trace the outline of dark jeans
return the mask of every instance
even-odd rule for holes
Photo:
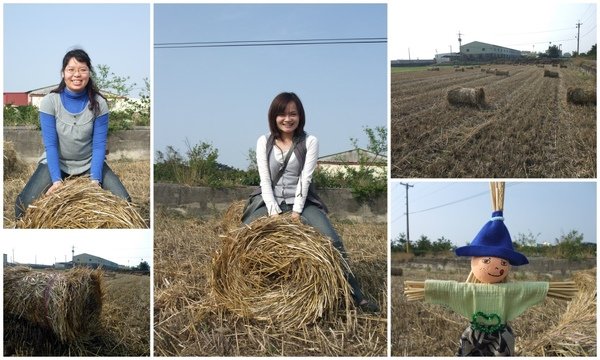
[[[47,190],[53,183],[51,179],[47,164],[40,163],[20,194],[17,197],[15,205],[15,215],[16,219],[21,218],[28,206],[47,191]],[[105,162],[102,172],[102,188],[109,191],[115,195],[128,201],[131,201],[131,197],[119,179]],[[61,171],[61,175],[63,179],[70,175]],[[89,170],[81,174],[76,176],[89,175]]]
[[[315,228],[322,234],[330,238],[334,246],[347,261],[347,255],[342,240],[339,236],[330,222],[326,214],[317,206],[307,201],[305,204],[301,217],[302,222]],[[351,272],[345,274],[352,289],[354,301],[359,304],[364,297],[356,278]],[[260,217],[268,216],[268,212],[265,205],[259,208],[246,219],[245,223],[248,224]],[[279,205],[283,213],[292,211],[292,206],[285,203],[283,203]]]

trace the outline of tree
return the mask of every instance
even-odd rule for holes
[[[426,236],[425,235],[421,235],[418,240],[414,243],[414,247],[413,245],[415,255],[421,255],[430,252],[432,249],[432,243],[430,239]]]
[[[547,51],[548,57],[553,58],[559,58],[560,56],[560,52],[561,52],[558,47],[559,46],[553,45],[549,47]]]
[[[363,152],[362,152],[358,144],[358,140],[354,138],[350,139],[358,156],[358,167],[349,166],[345,166],[346,179],[353,195],[359,201],[369,201],[383,194],[387,191],[387,177],[385,173],[378,172],[374,165],[379,165],[382,161],[379,157],[387,152],[387,127],[375,127],[374,129],[364,126],[363,130],[367,136],[369,141],[367,148],[371,153],[375,154],[374,158]]]
[[[139,265],[137,267],[138,270],[145,271],[149,271],[150,269],[150,268],[149,264],[145,261],[141,261]]]
[[[557,249],[559,257],[565,258],[571,260],[578,260],[583,258],[586,249],[582,246],[583,238],[583,234],[581,234],[576,230],[571,230],[568,234],[564,234],[555,240],[557,244]]]
[[[400,233],[396,238],[392,240],[391,247],[391,251],[402,252],[406,251],[406,246],[407,242],[406,235],[405,233]]]
[[[119,96],[127,96],[135,86],[136,83],[128,84],[130,77],[119,76],[114,73],[110,71],[110,67],[108,65],[100,64],[96,66],[96,72],[92,74],[93,80],[99,90],[113,93]]]
[[[592,57],[596,58],[596,44],[594,44],[591,48],[586,55]]]
[[[432,245],[432,249],[434,253],[447,252],[451,251],[453,249],[453,245],[451,241],[452,240],[446,239],[443,235],[442,237],[437,239]]]

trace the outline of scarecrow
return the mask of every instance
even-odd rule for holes
[[[465,283],[453,281],[428,280],[424,282],[412,281],[405,281],[405,294],[409,300],[423,300],[429,303],[445,305],[470,320],[470,324],[461,335],[457,356],[513,356],[515,349],[515,340],[512,329],[508,323],[533,306],[540,303],[548,296],[567,300],[572,298],[577,291],[574,282],[506,282],[511,266],[519,266],[528,264],[528,259],[522,254],[514,250],[509,232],[504,223],[503,211],[504,191],[504,183],[491,183],[493,211],[491,218],[483,227],[470,244],[456,249],[456,256],[471,256],[471,271]]]

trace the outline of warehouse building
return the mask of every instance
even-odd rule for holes
[[[117,269],[121,267],[120,265],[114,262],[86,253],[83,253],[78,255],[73,256],[72,262],[74,266],[84,266],[94,268],[101,267],[105,269]]]
[[[462,56],[470,59],[485,60],[501,58],[517,58],[521,57],[521,51],[500,46],[476,41],[460,46],[460,51]]]

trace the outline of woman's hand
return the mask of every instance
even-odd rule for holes
[[[98,180],[91,180],[92,184],[94,184],[98,186],[101,186]]]
[[[62,181],[55,181],[46,192],[46,195],[51,193],[58,189],[58,188],[62,186]]]
[[[291,215],[292,220],[296,221],[300,221],[300,218],[301,214],[293,211]]]

